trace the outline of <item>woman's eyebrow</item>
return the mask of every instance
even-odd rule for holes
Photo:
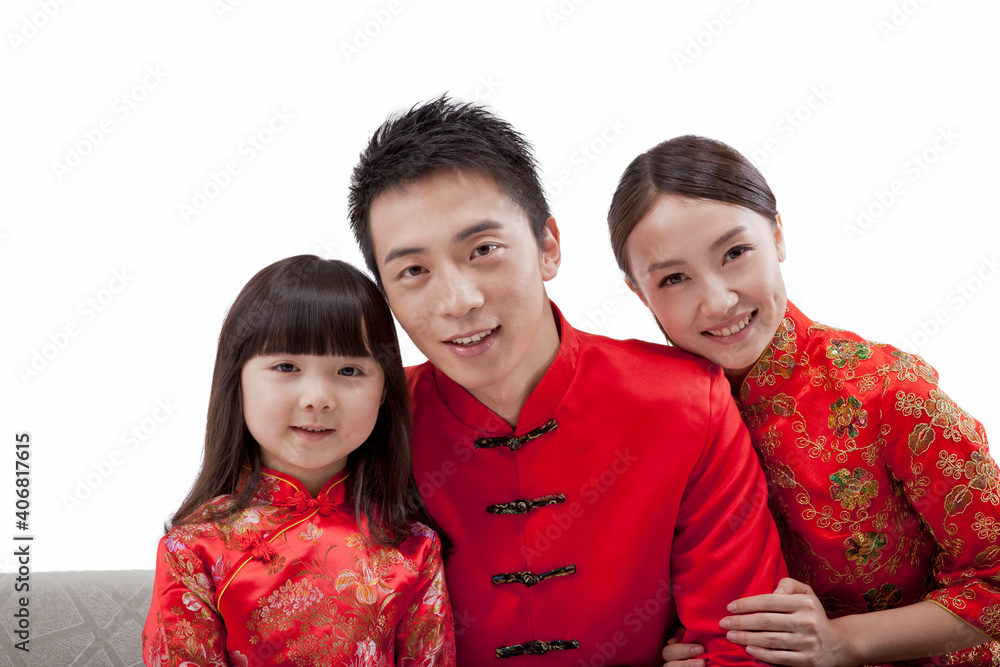
[[[734,237],[747,230],[747,225],[739,225],[720,237],[712,244],[711,249],[713,251],[717,250],[728,242]]]

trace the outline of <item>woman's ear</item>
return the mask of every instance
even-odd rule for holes
[[[774,237],[778,261],[783,262],[786,258],[786,250],[783,232],[783,226],[780,213],[775,216]]]
[[[639,298],[643,305],[649,308],[649,305],[646,299],[640,290],[634,285],[632,279],[628,276],[624,276],[625,283],[632,292]]]

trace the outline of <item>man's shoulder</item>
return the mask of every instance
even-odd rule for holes
[[[715,365],[707,359],[694,355],[672,346],[635,339],[620,340],[583,332],[577,332],[581,342],[581,361],[590,364],[600,364],[624,370],[634,370],[650,368],[657,372],[688,373],[699,376],[711,375],[714,371]]]

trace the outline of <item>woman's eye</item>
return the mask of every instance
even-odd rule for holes
[[[684,274],[674,273],[676,274],[669,274],[660,280],[659,287],[678,284],[684,280]]]
[[[484,243],[476,247],[473,252],[473,256],[484,256],[489,254],[499,247],[498,244],[492,243]]]
[[[735,259],[739,257],[743,254],[751,249],[750,246],[744,245],[739,245],[734,247],[727,251],[725,257],[726,261]]]
[[[284,373],[289,373],[293,372],[298,369],[294,364],[286,362],[278,363],[274,368],[278,371]]]
[[[341,369],[339,374],[349,377],[359,376],[364,374],[362,370],[357,367],[349,366]]]

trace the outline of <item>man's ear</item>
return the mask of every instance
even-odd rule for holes
[[[556,276],[561,262],[561,253],[559,239],[559,231],[554,218],[550,216],[545,223],[543,234],[540,245],[541,251],[541,261],[542,277],[544,281],[550,280]]]
[[[781,217],[780,214],[776,214],[776,221],[774,229],[774,237],[778,261],[783,262],[786,258],[786,250]]]

